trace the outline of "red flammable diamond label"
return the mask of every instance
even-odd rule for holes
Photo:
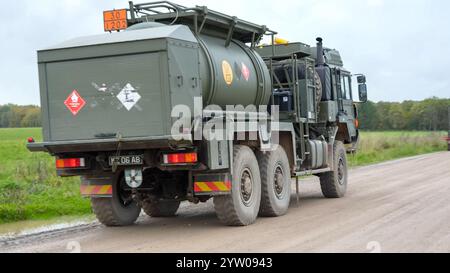
[[[77,115],[80,110],[84,107],[86,103],[84,99],[81,97],[77,91],[78,90],[73,90],[73,91],[69,96],[64,102],[64,103],[74,116]]]
[[[249,81],[250,75],[250,71],[248,67],[243,63],[242,64],[242,70],[241,68],[242,74],[243,76],[246,81]]]

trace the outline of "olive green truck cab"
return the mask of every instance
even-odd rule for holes
[[[291,198],[291,178],[306,175],[318,175],[324,197],[335,198],[344,197],[348,179],[346,153],[356,151],[359,138],[357,105],[352,96],[352,85],[358,85],[360,103],[368,100],[365,75],[353,75],[345,69],[339,51],[322,47],[322,39],[318,38],[316,48],[300,43],[288,43],[275,37],[277,33],[265,27],[201,7],[190,8],[164,1],[144,4],[130,3],[130,8],[104,12],[106,34],[74,39],[38,52],[39,77],[43,123],[43,143],[30,141],[27,146],[30,151],[51,153],[55,157],[58,176],[81,176],[81,195],[91,198],[93,210],[101,222],[108,226],[133,225],[142,210],[151,217],[175,216],[181,201],[196,203],[212,200],[218,217],[225,225],[250,225],[260,216],[281,216],[287,212]],[[265,36],[273,40],[270,45],[259,45]]]

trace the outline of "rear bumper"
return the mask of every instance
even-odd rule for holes
[[[57,141],[51,142],[31,143],[27,144],[27,149],[32,152],[47,152],[53,154],[71,152],[84,152],[107,151],[116,151],[120,145],[120,149],[124,150],[137,149],[143,149],[164,148],[173,145],[175,141],[172,139],[190,139],[192,135],[182,135],[180,136],[166,136],[144,137],[140,137],[121,139],[120,140],[116,138],[110,139],[75,140],[69,141]],[[192,142],[188,140],[176,141],[176,145],[181,145],[192,144]]]

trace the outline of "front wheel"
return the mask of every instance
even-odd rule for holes
[[[333,171],[325,173],[319,175],[321,187],[323,195],[327,198],[339,198],[344,197],[347,189],[348,177],[346,151],[343,143],[339,141],[335,141],[333,149]]]
[[[123,175],[119,177],[113,185],[113,196],[108,198],[96,198],[92,197],[91,202],[92,208],[97,218],[100,222],[106,226],[126,226],[134,224],[139,216],[141,209],[137,203],[131,198],[131,193],[126,193],[128,192],[122,190],[120,185],[125,183]]]

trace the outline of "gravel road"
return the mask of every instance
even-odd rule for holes
[[[308,178],[301,180],[300,202],[298,205],[293,194],[288,215],[277,218],[259,218],[255,224],[247,227],[225,227],[216,219],[212,202],[199,205],[183,204],[176,218],[153,219],[142,215],[137,224],[131,227],[115,228],[106,228],[95,222],[78,226],[0,240],[0,252],[68,252],[72,251],[91,252],[450,252],[450,152],[443,152],[398,160],[350,170],[349,190],[347,196],[341,199],[323,199],[317,178]]]

